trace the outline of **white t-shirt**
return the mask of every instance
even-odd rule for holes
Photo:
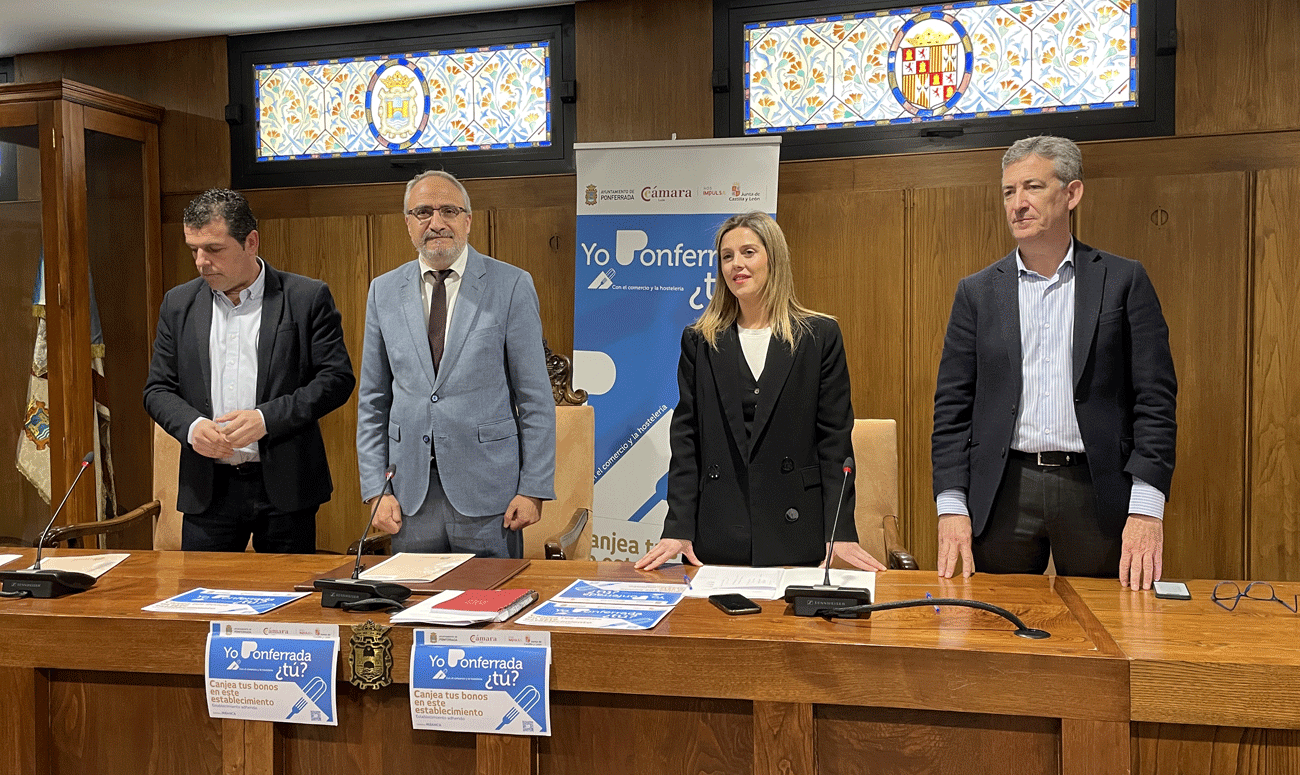
[[[755,380],[759,379],[764,368],[771,337],[771,328],[748,329],[737,326],[742,350],[748,365]]]

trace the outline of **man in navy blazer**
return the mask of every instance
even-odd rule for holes
[[[149,415],[182,444],[177,509],[182,512],[183,550],[243,551],[251,538],[258,552],[313,553],[316,547],[315,516],[320,504],[329,500],[332,484],[318,420],[347,401],[355,384],[338,311],[325,282],[276,270],[258,256],[257,222],[242,194],[215,188],[191,201],[183,216],[184,235],[201,276],[168,291],[161,306],[144,403]]]
[[[471,552],[479,556],[522,557],[522,528],[540,519],[541,500],[554,499],[555,405],[545,363],[538,299],[529,273],[483,255],[466,244],[472,217],[468,194],[453,176],[439,170],[418,174],[407,186],[404,207],[407,228],[419,257],[373,280],[369,290],[359,392],[357,443],[362,498],[373,507],[379,497],[374,525],[392,534],[394,551]],[[395,465],[394,495],[382,494],[388,465]]]
[[[1091,248],[1072,237],[1068,219],[1083,195],[1081,154],[1076,144],[1063,138],[1043,136],[1018,141],[1004,155],[1002,185],[1005,211],[1018,250],[959,283],[947,329],[936,387],[932,444],[933,486],[939,513],[939,575],[950,578],[959,557],[967,577],[976,569],[992,572],[1042,573],[1051,555],[1059,575],[1118,576],[1125,586],[1148,588],[1162,573],[1163,515],[1175,463],[1177,386],[1165,322],[1154,288],[1141,264]]]

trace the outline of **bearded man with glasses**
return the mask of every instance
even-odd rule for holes
[[[373,280],[369,289],[359,391],[357,442],[362,497],[371,508],[379,498],[374,525],[393,535],[393,551],[436,553],[465,552],[485,557],[522,557],[522,528],[539,520],[542,500],[554,499],[555,409],[544,356],[538,297],[529,273],[484,255],[467,244],[472,218],[469,195],[455,177],[443,171],[426,171],[408,183],[403,207],[407,229],[419,257]],[[383,494],[388,465],[396,466],[392,494]]]

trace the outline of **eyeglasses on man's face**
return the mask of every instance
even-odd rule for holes
[[[424,205],[407,210],[406,214],[413,217],[422,222],[426,222],[432,219],[435,214],[439,215],[443,221],[451,221],[457,218],[463,213],[469,213],[467,208],[451,205],[444,205],[440,207],[435,207]]]
[[[1266,582],[1255,581],[1248,584],[1243,591],[1235,581],[1224,581],[1216,584],[1212,593],[1212,601],[1226,610],[1233,611],[1242,598],[1265,602],[1277,602],[1293,613],[1297,613],[1300,601],[1300,596],[1294,596],[1290,604],[1278,597],[1272,585]]]

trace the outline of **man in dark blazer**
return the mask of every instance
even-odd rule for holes
[[[319,280],[279,271],[258,257],[258,225],[244,197],[233,191],[214,188],[191,201],[183,216],[185,237],[201,276],[168,291],[161,307],[149,376],[144,391],[145,410],[171,435],[182,442],[177,509],[183,513],[181,549],[199,551],[243,551],[251,537],[258,552],[313,553],[316,547],[315,516],[319,505],[328,500],[333,489],[318,419],[348,401],[355,383],[338,313],[327,285]]]
[[[933,486],[939,513],[939,575],[950,577],[960,556],[964,576],[974,571],[1042,573],[1051,555],[1059,575],[1118,576],[1125,586],[1148,588],[1162,573],[1163,515],[1174,467],[1176,382],[1165,320],[1155,291],[1141,264],[1097,250],[1072,238],[1068,217],[1083,195],[1081,153],[1070,140],[1044,136],[1018,141],[1004,155],[1002,186],[1005,210],[1018,250],[959,283],[949,321],[937,382],[932,443]]]

